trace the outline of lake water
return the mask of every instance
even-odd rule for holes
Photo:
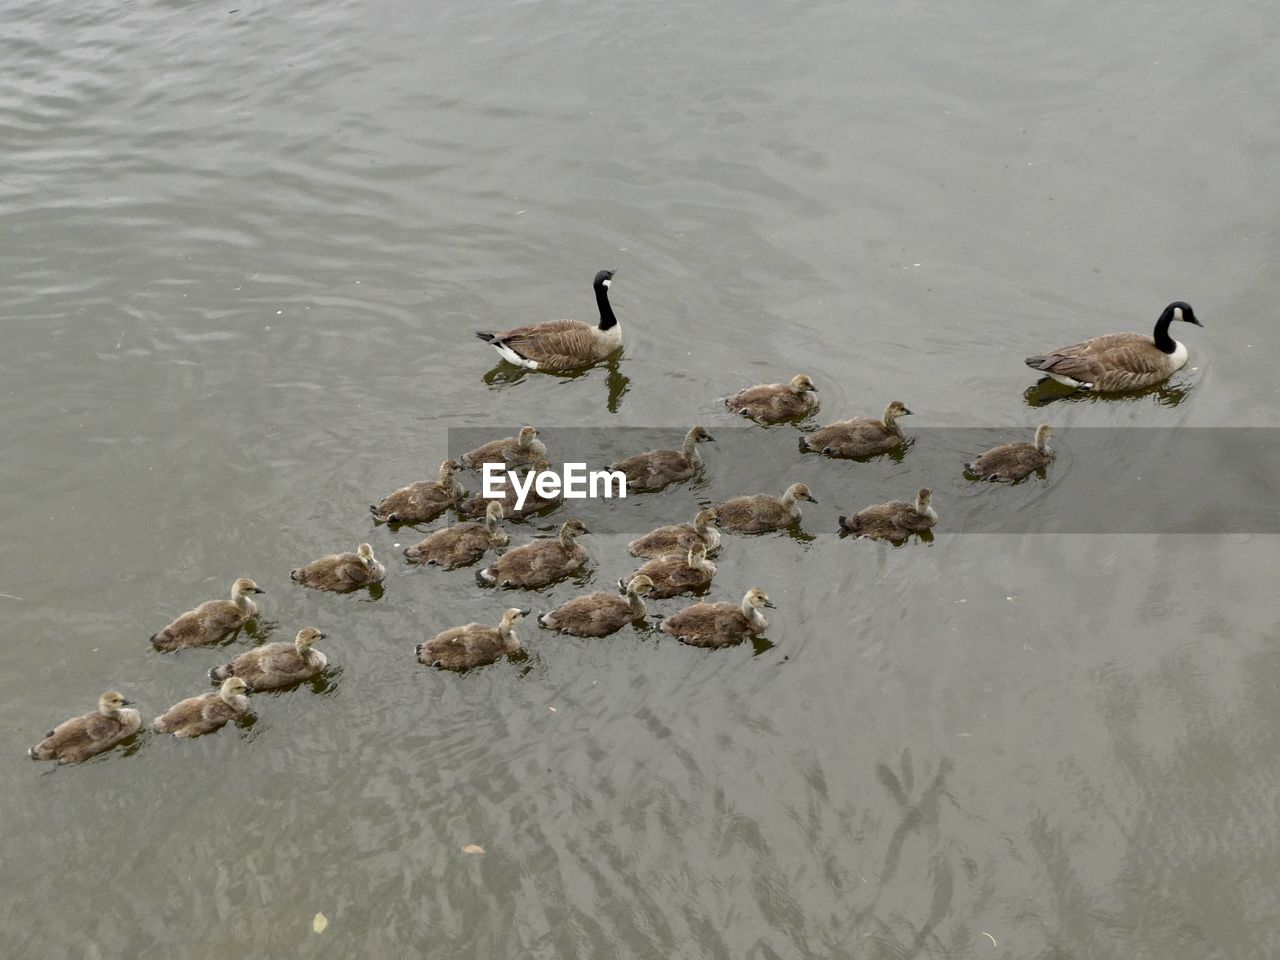
[[[947,526],[948,502],[1053,518],[1058,495],[1102,468],[1070,441],[1073,428],[1190,427],[1275,427],[1280,188],[1280,9],[1237,0],[1205,10],[1150,3],[556,3],[211,5],[15,2],[0,33],[0,396],[0,635],[3,639],[0,946],[5,957],[1072,958],[1271,958],[1280,953],[1278,542],[1260,533],[975,533]],[[684,430],[694,421],[735,438],[733,455],[709,445],[706,481],[628,502],[630,523],[589,536],[594,590],[633,568],[624,533],[691,517],[698,503],[806,480],[816,494],[796,537],[725,538],[713,598],[763,585],[777,604],[765,642],[708,652],[641,630],[586,642],[523,625],[527,656],[459,676],[420,667],[412,648],[446,626],[496,617],[513,600],[543,611],[585,588],[574,581],[513,599],[477,587],[471,572],[408,569],[398,551],[421,534],[373,526],[366,506],[401,484],[434,473],[454,431],[537,424],[554,451],[557,431]],[[326,681],[256,698],[257,721],[188,743],[146,734],[90,764],[52,771],[22,755],[48,728],[115,687],[152,715],[208,687],[204,671],[258,639],[287,639],[308,623],[329,633]],[[1168,389],[1126,399],[1067,399],[1039,390],[1021,358],[1106,331],[1147,330],[1172,299],[1191,301],[1206,327],[1175,330],[1192,358]],[[902,457],[858,465],[799,456],[793,426],[748,429],[718,398],[804,371],[820,385],[823,421],[908,403],[916,445]],[[572,378],[514,374],[471,331],[592,312],[591,276],[617,267],[612,297],[627,343],[621,362]],[[976,489],[926,455],[934,428],[985,428],[1023,439],[1046,418],[1064,451],[1045,482]],[[244,574],[267,589],[258,631],[217,649],[154,653],[148,635]],[[834,537],[836,515],[932,484],[941,518],[933,539],[896,548]],[[290,568],[364,539],[391,568],[381,597],[314,594],[289,583]],[[1158,492],[1171,516],[1216,517],[1215,470],[1197,458],[1180,486],[1166,446]],[[1115,442],[1105,469],[1141,478],[1149,445]],[[511,530],[516,543],[572,514],[564,508]],[[1248,489],[1275,495],[1269,471]]]

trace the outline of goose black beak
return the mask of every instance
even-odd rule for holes
[[[1197,318],[1193,318],[1190,322],[1194,323],[1194,324],[1203,328],[1204,324]]]

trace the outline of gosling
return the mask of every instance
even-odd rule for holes
[[[760,609],[764,607],[775,607],[761,588],[751,588],[744,596],[740,605],[723,602],[694,604],[660,622],[659,629],[684,643],[695,646],[717,648],[736,644],[746,639],[760,635],[769,625]]]
[[[246,681],[253,690],[258,692],[283,688],[314,677],[322,672],[329,664],[326,655],[313,647],[315,642],[328,636],[313,627],[306,627],[298,632],[293,643],[275,642],[244,652],[228,663],[213,668],[208,672],[212,681],[220,684],[231,677],[239,677]]]
[[[763,384],[746,388],[725,399],[724,403],[728,409],[761,423],[774,423],[784,420],[806,416],[814,411],[818,404],[817,389],[809,375],[798,374],[788,383]]]
[[[1045,469],[1053,459],[1054,453],[1047,444],[1051,434],[1051,426],[1045,422],[1036,428],[1034,443],[1016,442],[1000,445],[985,452],[974,461],[965,465],[966,472],[980,480],[1011,482],[1021,481],[1032,473]]]
[[[829,457],[842,458],[862,458],[875,456],[893,451],[903,446],[907,439],[897,421],[900,417],[910,415],[911,411],[899,401],[893,401],[887,406],[882,419],[860,417],[839,421],[800,438],[800,448],[802,452],[819,452]]]
[[[54,760],[61,764],[79,763],[110,749],[137,732],[141,728],[142,718],[138,711],[129,707],[132,702],[116,691],[107,691],[100,696],[97,711],[66,720],[47,733],[41,742],[27,751],[34,760]]]
[[[671,553],[684,553],[693,542],[701,541],[709,554],[719,548],[721,541],[720,531],[716,528],[717,520],[715,509],[705,508],[697,513],[692,524],[669,525],[658,528],[628,544],[629,551],[633,556],[651,558]]]
[[[246,715],[250,709],[248,695],[253,690],[244,679],[238,676],[231,676],[223,681],[219,690],[184,699],[153,720],[153,727],[156,732],[172,734],[175,738],[191,738],[218,731],[229,721]]]
[[[363,587],[381,583],[385,575],[385,566],[375,559],[371,545],[362,542],[354,553],[350,552],[328,555],[292,571],[290,575],[293,581],[309,588],[333,592],[350,592]]]
[[[785,528],[800,520],[801,514],[798,501],[818,502],[803,482],[790,485],[780,498],[764,494],[737,497],[718,505],[715,509],[718,520],[725,529],[746,533],[762,532]]]
[[[573,598],[555,609],[541,615],[538,619],[540,625],[563,634],[587,638],[598,638],[613,634],[629,623],[643,620],[647,612],[643,597],[653,589],[653,582],[648,576],[636,575],[627,583],[625,596],[602,591]]]
[[[461,500],[466,492],[454,477],[454,472],[462,467],[457,460],[448,459],[441,463],[436,481],[419,481],[399,489],[386,496],[377,504],[369,506],[375,521],[395,524],[409,524],[424,523],[434,519]]]
[[[207,645],[217,643],[233,633],[258,614],[258,608],[250,595],[265,593],[252,579],[242,577],[233,582],[229,600],[213,600],[205,602],[180,616],[162,630],[152,635],[149,640],[157,650],[172,651],[181,648]]]
[[[509,470],[524,466],[531,466],[547,455],[546,445],[539,438],[539,432],[533,426],[525,425],[520,429],[518,436],[504,438],[488,442],[465,454],[460,458],[462,466],[475,470],[482,470],[485,465],[490,463],[499,464]]]
[[[714,563],[707,559],[706,546],[697,540],[690,546],[686,555],[669,554],[649,560],[629,577],[618,581],[620,589],[631,578],[644,577],[652,583],[651,596],[657,600],[704,590],[710,585],[717,569]]]
[[[838,521],[841,530],[859,537],[884,540],[897,544],[903,543],[914,533],[919,533],[929,529],[938,521],[938,515],[932,506],[932,492],[927,488],[921,488],[914,503],[898,500],[868,507],[851,516],[839,516]]]
[[[499,526],[503,516],[503,507],[500,501],[494,500],[489,502],[483,522],[460,523],[435,532],[416,544],[404,549],[404,555],[411,562],[437,566],[450,570],[477,562],[490,549],[499,549],[507,545],[510,536]]]
[[[703,442],[712,442],[714,438],[702,427],[696,425],[687,432],[681,450],[662,449],[650,450],[611,464],[608,469],[621,472],[626,476],[628,489],[635,491],[658,491],[672,483],[685,481],[694,477],[703,466],[703,461],[696,445]]]
[[[491,663],[520,649],[521,643],[514,630],[515,625],[531,611],[511,608],[505,611],[497,628],[475,622],[451,628],[439,633],[416,647],[417,658],[422,664],[445,669],[462,670]]]
[[[491,565],[479,571],[476,576],[481,585],[496,585],[508,588],[536,589],[546,586],[583,568],[588,560],[587,550],[575,539],[588,531],[583,522],[573,517],[562,525],[558,537],[539,539],[513,549],[501,556]]]

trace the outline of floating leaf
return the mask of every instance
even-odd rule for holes
[[[312,926],[315,933],[322,933],[327,929],[328,921],[323,913],[317,912],[314,917]]]
[[[470,843],[461,848],[465,854],[474,855],[485,855],[485,850],[481,845]]]

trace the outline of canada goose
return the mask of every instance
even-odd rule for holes
[[[477,332],[476,336],[493,346],[504,359],[513,364],[535,370],[570,369],[589,365],[604,359],[622,345],[621,329],[608,301],[608,292],[615,270],[601,270],[596,274],[593,284],[600,316],[598,325],[594,326],[580,320],[562,319],[527,325],[496,333]]]
[[[1048,446],[1051,431],[1050,424],[1044,423],[1037,426],[1034,443],[1020,442],[1007,443],[988,450],[972,462],[965,464],[965,470],[982,480],[1005,481],[1020,481],[1036,471],[1045,468],[1053,458],[1054,453]]]
[[[454,472],[462,467],[457,460],[448,459],[441,464],[436,481],[419,481],[399,489],[384,497],[378,504],[369,507],[376,521],[403,524],[414,524],[430,521],[461,500],[465,492],[454,476]]]
[[[572,517],[562,525],[558,537],[539,539],[513,549],[500,556],[493,564],[477,572],[477,579],[483,585],[536,589],[547,585],[582,568],[587,560],[587,550],[575,540],[577,536],[588,532],[582,521]]]
[[[618,583],[621,589],[632,578],[644,576],[652,582],[651,596],[656,599],[670,598],[684,593],[693,592],[706,588],[711,582],[717,569],[714,563],[707,559],[706,546],[700,541],[695,541],[689,548],[686,555],[671,553],[649,560],[628,578],[620,579]]]
[[[302,567],[292,570],[290,575],[292,580],[306,587],[335,592],[348,592],[383,581],[386,567],[374,558],[372,547],[367,543],[361,543],[355,553],[349,552],[324,556]]]
[[[246,681],[254,691],[272,690],[288,686],[315,676],[325,669],[328,663],[326,655],[313,647],[314,643],[328,636],[313,627],[306,627],[298,632],[293,643],[283,642],[270,643],[244,652],[228,663],[213,668],[208,672],[212,682],[221,683],[230,677],[239,677]]]
[[[171,651],[179,648],[205,645],[219,642],[258,614],[258,607],[249,596],[265,593],[252,579],[242,577],[233,582],[229,600],[213,600],[202,603],[194,609],[183,614],[162,630],[152,635],[149,640],[158,650]]]
[[[1169,328],[1172,321],[1183,321],[1203,327],[1190,305],[1182,301],[1174,301],[1166,307],[1156,322],[1152,336],[1130,333],[1102,335],[1040,356],[1027,357],[1026,364],[1067,386],[1102,393],[1138,390],[1161,382],[1185,365],[1189,356],[1186,346],[1170,337]]]
[[[610,465],[609,469],[623,472],[626,476],[628,489],[643,491],[654,491],[659,490],[671,483],[690,479],[701,467],[703,462],[696,445],[701,442],[712,442],[714,438],[702,427],[695,425],[687,433],[681,450],[662,449],[652,450],[627,458]]]
[[[843,458],[859,458],[883,454],[899,447],[905,442],[905,436],[896,421],[899,417],[912,414],[901,401],[893,401],[887,406],[882,419],[859,417],[836,422],[800,438],[800,449],[805,452],[819,452],[827,456]]]
[[[506,517],[512,519],[522,519],[561,502],[561,495],[558,490],[551,498],[544,498],[537,493],[535,485],[529,485],[523,505],[517,510],[518,495],[514,486],[505,480],[502,482],[503,494],[501,498],[489,499],[484,497],[482,493],[475,494],[458,506],[458,512],[466,517],[478,518],[485,516],[489,502],[501,502]],[[535,472],[542,473],[550,470],[550,463],[544,458],[540,458],[531,469]]]
[[[802,500],[817,503],[804,483],[794,483],[786,489],[781,498],[763,494],[736,497],[714,507],[719,522],[723,528],[739,532],[752,533],[784,528],[799,520],[801,515],[797,501]]]
[[[498,525],[504,515],[501,501],[489,501],[484,522],[459,523],[433,533],[418,543],[405,549],[404,554],[409,561],[431,565],[436,565],[448,570],[476,562],[491,548],[501,548],[509,542],[508,534]]]
[[[886,540],[896,543],[902,543],[912,534],[931,528],[937,522],[938,516],[931,504],[932,494],[928,488],[921,488],[914,503],[897,500],[868,507],[851,516],[840,516],[838,520],[841,530],[863,537]]]
[[[767,628],[768,623],[761,611],[763,607],[775,607],[761,588],[751,588],[744,596],[740,605],[724,602],[705,602],[692,605],[659,622],[659,629],[687,644],[703,647],[719,647],[731,645],[760,634]]]
[[[450,628],[439,633],[429,640],[417,645],[416,652],[418,660],[425,665],[460,670],[491,663],[503,656],[518,651],[522,645],[513,628],[521,619],[529,614],[529,609],[510,608],[505,611],[497,627],[476,623]]]
[[[731,411],[741,414],[759,422],[771,423],[808,414],[818,406],[817,388],[807,374],[798,374],[788,383],[763,384],[746,388],[725,399],[724,403]]]
[[[539,625],[559,632],[580,637],[604,637],[617,631],[627,624],[645,618],[646,609],[643,597],[653,588],[653,582],[648,576],[636,575],[627,583],[625,596],[603,591],[576,597],[538,618]]]
[[[100,696],[97,711],[66,720],[47,733],[41,742],[27,751],[34,760],[55,760],[60,764],[77,763],[110,749],[139,730],[142,724],[140,712],[127,706],[133,702],[114,691],[107,691]]]
[[[718,549],[721,542],[721,533],[716,529],[717,517],[714,509],[704,508],[697,513],[692,524],[669,525],[658,528],[628,544],[629,553],[638,557],[655,557],[674,552],[683,553],[693,541],[700,540],[705,546],[708,554]]]
[[[252,688],[242,677],[232,676],[224,680],[219,690],[184,699],[153,720],[153,728],[159,733],[169,733],[178,738],[191,738],[218,730],[229,721],[244,715],[250,710],[247,694],[252,692]]]
[[[462,455],[460,464],[469,469],[482,469],[486,463],[501,464],[507,469],[531,465],[547,455],[547,447],[538,437],[538,431],[534,427],[527,425],[521,428],[517,437],[509,437],[488,442]]]

